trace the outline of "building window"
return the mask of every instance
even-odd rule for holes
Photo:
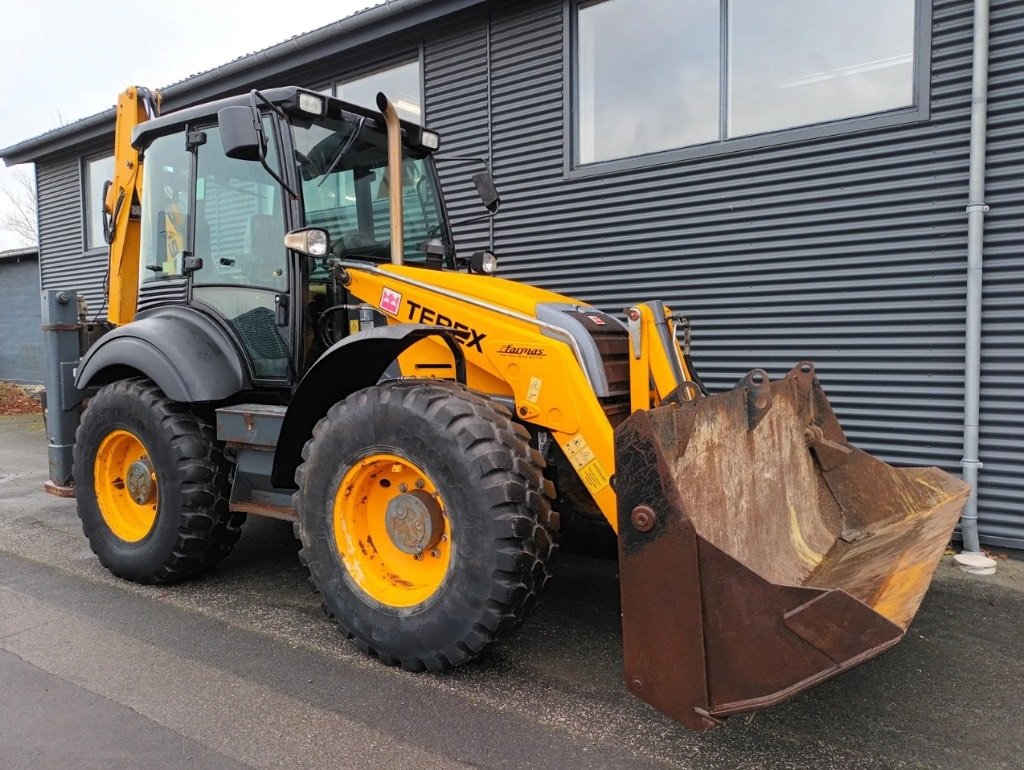
[[[915,102],[915,27],[917,0],[669,0],[604,0],[577,5],[575,59],[576,161],[580,164],[596,163],[912,107]]]
[[[104,248],[107,246],[103,235],[102,218],[103,202],[102,197],[105,183],[113,178],[114,162],[112,155],[85,160],[84,170],[85,178],[83,193],[85,197],[84,205],[85,215],[85,245],[87,250]]]
[[[334,95],[348,102],[371,109],[376,110],[376,94],[383,91],[393,103],[400,117],[415,123],[423,123],[422,94],[422,73],[419,59],[410,62],[374,72],[354,79],[339,81],[334,84]]]

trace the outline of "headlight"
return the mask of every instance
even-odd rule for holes
[[[420,144],[422,148],[431,152],[439,150],[440,140],[439,134],[425,129],[421,131],[420,140]]]
[[[298,106],[300,110],[318,116],[323,116],[325,102],[322,97],[311,93],[303,92],[299,92],[298,97]]]
[[[478,251],[473,254],[470,260],[470,268],[472,272],[487,275],[492,275],[496,273],[497,267],[497,257],[491,251]]]
[[[328,232],[320,228],[307,228],[287,233],[284,238],[285,247],[311,257],[319,257],[326,256],[329,250],[330,241]]]

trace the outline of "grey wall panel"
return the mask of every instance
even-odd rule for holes
[[[477,15],[462,21],[455,27],[433,31],[424,46],[424,75],[426,99],[426,123],[442,135],[442,148],[438,155],[438,168],[451,217],[456,224],[455,233],[460,253],[468,253],[486,247],[489,239],[489,223],[486,219],[460,224],[475,219],[484,212],[471,180],[472,175],[483,169],[480,165],[444,159],[456,156],[487,159],[490,153],[488,90],[489,86],[488,51],[489,21],[487,15]]]
[[[39,285],[38,260],[35,256],[0,260],[0,380],[31,384],[42,384],[44,371]]]
[[[39,204],[38,208],[41,282],[43,289],[75,289],[84,292],[91,312],[99,312],[103,298],[103,285],[107,261],[106,251],[95,251],[87,255],[84,251],[81,174],[81,160],[75,157],[36,163]]]
[[[990,205],[985,228],[985,271],[983,297],[981,424],[980,457],[984,465],[979,478],[980,531],[994,542],[1024,547],[1024,198],[1021,188],[1024,172],[1024,3],[1002,0],[994,4],[991,20],[990,95],[986,202]]]

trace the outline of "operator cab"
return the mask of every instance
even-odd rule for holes
[[[160,116],[137,127],[132,143],[142,154],[144,191],[141,219],[139,315],[171,303],[186,303],[211,316],[229,332],[245,355],[253,383],[271,388],[292,386],[326,348],[360,326],[360,314],[348,296],[334,266],[340,260],[384,262],[389,260],[391,244],[387,131],[380,114],[303,88],[288,87],[255,92]],[[404,259],[408,265],[453,269],[456,265],[452,234],[432,157],[439,144],[437,135],[419,126],[402,121],[402,176]],[[329,235],[330,249],[318,259],[284,247],[286,233],[310,227],[321,228]],[[363,325],[376,322],[363,316]]]

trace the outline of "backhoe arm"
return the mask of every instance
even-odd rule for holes
[[[119,96],[116,116],[114,159],[114,177],[106,188],[103,204],[105,237],[109,245],[108,282],[107,290],[108,320],[116,326],[132,321],[136,313],[139,284],[139,271],[141,231],[142,163],[139,152],[131,145],[134,127],[159,115],[160,94],[141,87],[130,87]]]

